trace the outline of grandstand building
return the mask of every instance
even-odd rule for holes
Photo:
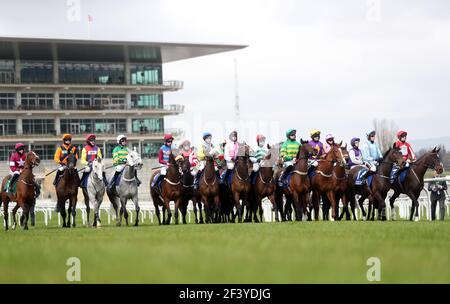
[[[106,41],[0,37],[0,161],[6,161],[16,142],[24,142],[44,160],[52,159],[62,134],[71,132],[74,136],[74,143],[81,145],[84,141],[84,135],[91,133],[97,134],[97,142],[109,158],[118,134],[127,134],[129,141],[129,146],[137,149],[145,158],[154,156],[162,142],[164,132],[180,133],[178,130],[164,130],[164,116],[182,114],[185,106],[164,104],[164,92],[177,92],[183,88],[183,81],[163,79],[163,64],[169,62],[239,49],[244,46],[170,43]]]

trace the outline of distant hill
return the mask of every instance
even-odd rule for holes
[[[415,151],[417,151],[424,148],[426,149],[428,148],[432,148],[438,145],[444,145],[449,152],[450,148],[450,136],[446,137],[442,137],[425,139],[411,140],[410,142],[412,145]]]

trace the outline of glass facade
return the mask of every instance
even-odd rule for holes
[[[56,149],[56,145],[54,144],[32,144],[31,146],[31,150],[35,152],[39,157],[42,160],[51,160],[55,157],[54,156]]]
[[[132,122],[132,132],[135,133],[145,134],[148,133],[159,133],[163,132],[163,119],[159,118],[148,118],[146,119],[133,119]]]
[[[76,109],[80,110],[87,109],[126,109],[126,98],[125,94],[60,94],[59,99],[60,109]]]
[[[154,108],[158,109],[162,108],[162,95],[160,94],[142,94],[134,95],[135,94],[131,95],[131,107],[134,108]]]
[[[21,96],[21,108],[23,109],[36,110],[49,109],[53,109],[53,94],[45,93],[22,93]]]
[[[13,109],[15,108],[16,93],[0,93],[0,110]]]
[[[12,60],[0,60],[0,83],[5,84],[10,84],[15,83],[15,68],[14,61]]]
[[[9,135],[16,135],[16,120],[14,119],[0,119],[0,136]]]
[[[6,145],[0,145],[0,161],[7,161],[14,150],[14,145],[12,144],[8,144]]]
[[[160,148],[163,144],[163,142],[148,142],[142,144],[142,149],[141,153],[142,157],[148,158],[152,158],[157,157]]]
[[[56,135],[55,124],[53,119],[23,119],[22,124],[23,134],[30,135],[28,134],[45,135]]]
[[[126,119],[60,119],[60,125],[61,133],[82,134],[86,133],[109,134],[122,133],[126,133]]]
[[[30,62],[22,61],[20,65],[21,67],[21,83],[53,83],[53,62]]]
[[[162,84],[162,70],[161,65],[153,64],[130,64],[130,80],[132,85],[139,85],[158,84]]]
[[[95,84],[125,84],[125,79],[124,64],[118,63],[93,63],[71,62],[60,62],[58,67],[59,71],[59,83],[66,83]]]

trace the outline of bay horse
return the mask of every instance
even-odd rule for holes
[[[418,199],[424,186],[424,177],[427,169],[434,169],[438,175],[443,173],[443,166],[440,160],[439,155],[440,150],[435,147],[433,150],[426,153],[410,165],[410,169],[406,174],[405,180],[401,186],[398,178],[392,186],[394,193],[389,200],[392,213],[392,219],[396,219],[396,213],[394,207],[394,203],[395,201],[401,193],[406,194],[412,201],[410,220],[411,222],[415,215],[415,221],[418,221],[418,208],[419,206]]]
[[[250,179],[249,168],[250,164],[249,155],[249,147],[247,144],[239,145],[239,152],[236,158],[230,187],[232,199],[237,210],[237,213],[233,213],[232,222],[236,222],[235,221],[236,216],[238,216],[238,222],[242,224],[243,218],[244,205],[245,206],[249,207],[248,201],[250,189]]]
[[[59,180],[55,188],[57,196],[57,201],[58,209],[62,218],[63,222],[62,227],[70,228],[71,226],[70,215],[73,219],[72,227],[76,227],[76,207],[77,203],[78,189],[80,185],[80,179],[76,167],[77,158],[76,158],[75,154],[69,154],[67,157],[67,164],[62,172],[59,176]],[[67,224],[66,221],[66,213],[65,204],[68,199],[69,202],[67,218]]]
[[[334,167],[336,163],[341,166],[345,166],[345,160],[341,150],[342,141],[341,143],[332,145],[330,151],[326,154],[324,158],[318,160],[319,163],[315,171],[315,175],[310,178],[311,184],[312,195],[312,199],[315,215],[315,220],[318,220],[319,214],[319,206],[320,196],[322,193],[325,194],[330,203],[332,211],[332,221],[337,219],[336,215],[337,211],[336,198],[335,194],[336,192],[335,184],[333,182],[333,177]]]
[[[349,199],[351,206],[355,205],[355,195],[357,194],[361,195],[358,201],[363,216],[363,220],[369,219],[374,220],[375,208],[372,208],[375,202],[377,203],[378,209],[378,219],[385,220],[385,215],[383,215],[385,208],[385,201],[387,194],[391,187],[390,180],[390,173],[395,162],[401,169],[405,163],[401,152],[394,143],[393,147],[385,152],[375,174],[374,173],[373,178],[370,188],[366,183],[362,185],[355,185],[355,182],[358,172],[364,167],[360,166],[353,167],[348,173],[349,191]],[[369,200],[369,208],[367,214],[364,209],[363,204],[367,197]]]
[[[24,230],[28,230],[28,221],[31,209],[32,210],[36,202],[36,185],[32,169],[40,164],[40,159],[36,153],[30,150],[27,154],[23,169],[16,182],[16,194],[8,193],[4,190],[9,177],[9,176],[4,177],[1,187],[1,198],[3,205],[4,212],[5,230],[8,230],[8,222],[9,210],[8,206],[10,202],[16,202],[16,206],[14,207],[12,212],[13,220],[13,224],[12,228],[15,229],[17,224],[16,221],[16,213],[18,208],[22,208],[23,212],[19,222],[23,227]]]
[[[105,189],[111,204],[115,211],[116,217],[116,225],[121,227],[122,219],[122,215],[125,219],[126,224],[128,227],[128,214],[126,207],[128,200],[132,200],[135,206],[136,218],[134,226],[139,226],[139,214],[140,210],[138,196],[138,189],[137,170],[141,170],[143,166],[143,162],[141,157],[137,151],[131,150],[126,157],[126,161],[125,166],[122,172],[119,184],[114,187]]]
[[[308,159],[314,152],[313,147],[308,144],[308,141],[303,141],[301,138],[301,145],[298,152],[296,157],[297,161],[291,173],[291,178],[288,187],[285,191],[285,195],[292,195],[292,201],[294,205],[295,209],[295,221],[302,221],[304,214],[307,215],[308,208],[310,200],[309,196],[311,187],[310,179],[308,177]]]
[[[204,205],[205,214],[206,218],[206,223],[217,223],[221,221],[220,216],[221,209],[221,205],[219,189],[219,180],[216,173],[215,169],[214,160],[214,155],[206,155],[205,158],[206,163],[202,174],[200,178],[199,185],[199,194],[200,200]]]
[[[182,164],[182,181],[183,189],[182,202],[180,208],[182,219],[183,224],[187,224],[186,220],[187,210],[190,200],[193,203],[194,209],[197,201],[198,193],[194,188],[194,177],[191,172],[191,164],[189,158],[185,158]]]
[[[101,204],[102,204],[105,192],[105,184],[103,180],[104,170],[104,164],[101,158],[96,157],[92,162],[92,166],[91,171],[88,177],[87,186],[86,188],[82,188],[87,214],[87,222],[89,227],[90,225],[89,219],[90,211],[90,205],[94,206],[94,216],[93,227],[100,227],[101,223],[100,224],[99,209]]]
[[[257,215],[258,209],[261,222],[263,221],[263,216],[262,199],[267,197],[272,204],[272,211],[275,212],[275,218],[276,222],[279,222],[279,214],[275,198],[275,192],[276,186],[274,177],[274,173],[273,164],[270,160],[273,154],[270,151],[263,160],[261,160],[255,183],[251,185],[250,199],[250,203],[251,209],[250,211],[253,215],[255,222],[259,222]]]
[[[159,224],[169,225],[171,220],[172,214],[170,207],[170,202],[175,201],[175,223],[178,224],[178,211],[182,204],[183,186],[181,181],[182,177],[182,172],[179,161],[176,161],[174,155],[171,153],[169,157],[168,167],[166,176],[161,182],[161,191],[157,184],[152,187],[153,181],[156,176],[157,170],[152,176],[150,180],[150,190]],[[161,221],[159,206],[162,206],[163,212],[163,221]],[[167,210],[167,218],[165,216]]]

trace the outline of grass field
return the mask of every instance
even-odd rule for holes
[[[412,223],[404,221],[388,222],[320,222],[241,224],[157,226],[148,224],[138,227],[126,227],[104,226],[99,229],[80,227],[73,229],[58,228],[54,221],[47,227],[38,222],[37,227],[29,230],[0,231],[0,283],[66,283],[66,260],[70,257],[78,257],[81,262],[81,283],[367,283],[366,274],[369,267],[366,262],[369,257],[378,257],[381,261],[381,279],[383,283],[450,283],[450,222],[426,222]]]

